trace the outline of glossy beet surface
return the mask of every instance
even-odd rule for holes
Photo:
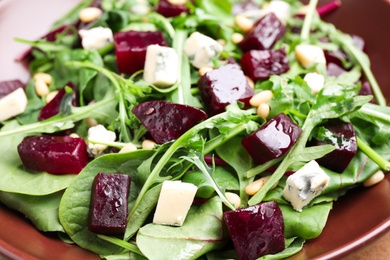
[[[124,234],[127,222],[128,208],[128,197],[130,186],[130,176],[125,174],[112,174],[98,173],[94,180],[91,193],[90,211],[89,212],[88,229],[92,232],[108,235],[117,235]]]
[[[239,44],[239,46],[244,53],[250,50],[264,50],[269,49],[284,35],[285,31],[285,27],[276,16],[275,14],[271,12],[255,22],[252,29],[248,32],[246,34],[243,40]]]
[[[263,125],[255,132],[246,137],[242,140],[242,144],[253,159],[255,163],[262,164],[273,159],[279,158],[287,152],[296,142],[302,131],[286,114],[279,114]]]
[[[144,69],[145,60],[146,54],[146,50],[149,45],[156,44],[163,46],[167,45],[162,33],[159,31],[126,31],[124,32],[119,32],[114,35],[117,62],[118,68],[121,73],[131,74]]]
[[[165,17],[169,18],[170,17],[174,17],[179,15],[184,12],[187,12],[188,10],[186,4],[176,5],[171,4],[168,0],[159,0],[157,8],[157,12]]]
[[[263,255],[276,253],[285,249],[284,232],[284,221],[282,213],[278,205],[274,200],[270,202],[266,202],[246,208],[238,209],[234,211],[226,211],[224,214],[224,220],[226,224],[236,251],[240,260],[253,260],[258,258]]]
[[[239,66],[235,64],[228,64],[208,72],[199,79],[198,84],[202,99],[206,107],[209,114],[217,114],[225,111],[225,107],[235,101],[239,101],[244,102],[246,106],[249,106],[249,99],[254,95],[254,91],[250,86],[243,72]]]
[[[252,50],[244,54],[241,59],[242,68],[245,74],[253,80],[260,80],[269,78],[272,75],[278,75],[288,71],[289,69],[289,65],[285,50],[283,49],[279,49],[275,50]]]
[[[73,89],[73,93],[71,95],[70,101],[73,106],[77,106],[77,99],[76,90],[75,86],[71,83],[69,82],[68,84],[59,90],[58,94],[48,103],[42,108],[38,116],[38,120],[41,121],[49,118],[58,114],[60,111],[61,104],[66,94],[66,86],[67,86]]]
[[[18,153],[25,167],[31,170],[40,171],[56,174],[77,174],[85,167],[89,160],[86,142],[81,138],[74,138],[67,136],[54,136],[45,135],[41,136],[33,136],[25,137],[22,142],[18,146]]]
[[[331,120],[324,124],[323,126],[330,131],[333,135],[326,136],[326,140],[320,140],[322,141],[314,140],[311,145],[316,145],[331,144],[335,146],[336,150],[335,150],[321,158],[316,160],[320,165],[325,167],[331,170],[336,172],[341,173],[345,170],[355,155],[357,151],[357,144],[356,135],[352,124],[343,122],[339,120]]]
[[[14,91],[19,88],[23,88],[26,86],[19,80],[9,80],[7,81],[1,81],[0,84],[0,99],[5,96],[6,96]]]
[[[207,114],[201,110],[187,105],[177,104],[165,101],[148,101],[135,106],[132,111],[145,127],[146,127],[156,143],[161,144],[177,139],[179,137],[199,121],[203,119],[207,118]]]

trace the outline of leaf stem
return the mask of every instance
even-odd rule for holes
[[[310,0],[308,11],[306,15],[305,16],[304,22],[302,28],[301,34],[300,36],[302,41],[306,42],[309,38],[311,28],[311,24],[313,19],[313,17],[316,11],[316,7],[318,2],[318,0]]]
[[[361,150],[382,169],[386,171],[390,171],[390,162],[385,159],[367,144],[364,140],[357,136],[357,143],[360,150]]]

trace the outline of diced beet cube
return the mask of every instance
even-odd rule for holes
[[[217,114],[225,111],[225,107],[233,102],[238,101],[244,102],[246,106],[249,106],[249,99],[254,95],[254,91],[250,86],[246,77],[238,64],[227,64],[208,72],[201,77],[198,82],[198,87],[200,91],[202,99],[206,107],[209,114]]]
[[[281,209],[275,201],[268,202],[264,202],[260,204],[232,211],[228,211],[224,212],[224,219],[231,237],[239,259],[246,260],[253,260],[267,254],[274,254],[285,249],[284,230],[284,220]]]
[[[1,81],[0,84],[0,99],[6,96],[14,91],[19,88],[23,88],[24,90],[25,85],[19,80],[9,80],[7,81]]]
[[[327,64],[332,63],[337,65],[341,67],[343,67],[343,61],[348,61],[349,59],[346,53],[339,49],[340,50],[330,51],[324,51],[324,53],[326,61]]]
[[[98,173],[94,180],[91,192],[91,200],[89,213],[88,228],[91,232],[107,235],[119,235],[124,234],[126,228],[128,212],[128,198],[131,180],[129,175],[123,174],[114,174]]]
[[[77,98],[76,89],[72,82],[68,82],[63,88],[59,90],[58,94],[48,103],[42,108],[38,116],[38,120],[41,121],[49,118],[56,115],[60,112],[60,108],[62,101],[66,94],[66,86],[67,86],[73,89],[73,93],[72,95],[71,102],[73,106],[77,106]]]
[[[179,16],[182,13],[184,13],[188,11],[186,4],[175,5],[170,3],[168,0],[159,0],[156,12],[168,18],[171,17]]]
[[[247,11],[260,10],[260,6],[253,1],[251,0],[245,0],[247,1],[240,2],[236,2],[233,4],[232,11],[233,16],[243,13]]]
[[[245,74],[253,80],[255,81],[269,78],[272,75],[279,75],[288,71],[290,67],[289,66],[288,59],[286,53],[284,49],[279,49],[277,50],[252,50],[244,54],[241,59],[242,68]]]
[[[162,33],[159,31],[134,31],[130,30],[132,31],[119,32],[115,34],[114,38],[116,51],[116,55],[118,68],[121,73],[132,74],[140,70],[144,69],[145,60],[146,54],[146,50],[148,46],[153,44],[157,44],[161,46],[167,46],[167,45]]]
[[[326,71],[327,75],[332,76],[333,76],[337,77],[346,72],[347,71],[338,65],[334,63],[327,63],[327,69]]]
[[[146,101],[134,107],[132,111],[135,115],[147,129],[156,143],[161,144],[177,139],[185,132],[201,120],[207,118],[207,114],[202,110],[186,105],[173,103],[165,101]]]
[[[363,38],[359,36],[355,35],[351,35],[353,42],[356,48],[362,51],[365,51],[365,42]]]
[[[18,146],[18,153],[25,167],[31,170],[38,171],[42,171],[54,174],[78,174],[87,164],[89,160],[89,156],[87,150],[87,146],[83,138],[73,138],[69,136],[55,136],[43,135],[41,136],[33,136],[25,137],[22,142]]]
[[[320,165],[329,169],[336,172],[341,173],[345,170],[355,155],[357,151],[357,141],[355,132],[352,124],[344,122],[338,119],[327,121],[323,126],[330,131],[333,135],[326,138],[326,140],[318,140],[314,139],[309,142],[309,146],[313,146],[329,144],[334,145],[336,149],[323,157],[316,160]]]
[[[285,27],[276,16],[275,14],[271,12],[260,19],[256,21],[252,29],[246,33],[245,37],[239,44],[240,49],[244,52],[252,50],[266,50],[271,49],[274,44],[280,39],[282,38],[285,32]]]
[[[374,96],[374,95],[371,85],[368,81],[363,81],[359,92],[359,95],[370,95]],[[375,104],[376,104],[376,101],[374,97],[370,100],[370,103]]]
[[[263,125],[256,131],[243,139],[242,144],[256,164],[262,164],[273,159],[276,159],[282,156],[289,151],[292,146],[296,143],[302,131],[300,127],[295,124],[287,115],[281,113],[276,116]]]

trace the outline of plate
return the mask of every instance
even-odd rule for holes
[[[333,259],[344,257],[351,259],[373,258],[378,259],[380,253],[389,255],[390,239],[390,173],[383,182],[369,188],[359,188],[351,191],[334,203],[328,222],[323,232],[318,238],[308,241],[301,252],[292,259]],[[25,45],[13,42],[13,38],[18,37],[33,40],[47,32],[52,22],[80,1],[78,0],[63,0],[59,1],[43,0],[0,0],[0,80],[20,79],[25,83],[29,77],[25,67],[14,61],[26,49]],[[366,43],[366,50],[372,62],[372,69],[386,97],[390,100],[390,50],[389,46],[390,36],[388,29],[390,22],[390,0],[343,0],[340,8],[324,17],[328,21],[332,22],[343,31],[363,37]],[[42,233],[36,230],[24,216],[0,204],[0,258],[22,259],[99,259],[98,256],[77,246],[64,243],[51,234]]]

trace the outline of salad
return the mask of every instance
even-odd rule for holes
[[[388,140],[389,109],[372,72],[360,38],[343,33],[321,19],[321,15],[337,7],[337,1],[321,7],[313,0],[306,6],[298,1],[227,1],[221,5],[219,1],[197,1],[180,3],[164,1],[84,1],[53,25],[53,30],[37,41],[16,40],[30,45],[31,49],[21,59],[29,61],[31,79],[26,86],[17,81],[0,82],[0,107],[8,107],[10,100],[17,100],[17,109],[1,109],[1,154],[5,157],[1,162],[0,200],[6,205],[25,214],[40,231],[56,232],[64,242],[74,243],[107,259],[196,259],[228,259],[286,258],[300,251],[305,241],[317,237],[324,227],[333,202],[353,187],[376,184],[389,169]],[[111,219],[97,205],[111,205],[112,201],[121,201],[109,212],[125,222],[113,228]],[[116,192],[99,192],[99,185],[105,183]],[[93,214],[96,210],[96,221],[108,219],[106,223],[94,225]]]

